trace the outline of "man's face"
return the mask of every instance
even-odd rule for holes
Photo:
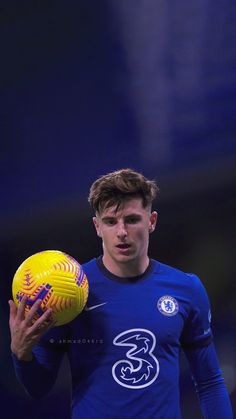
[[[104,261],[105,264],[108,268],[118,264],[135,263],[139,265],[146,262],[149,242],[149,234],[155,229],[157,218],[157,212],[151,212],[150,207],[143,208],[141,198],[133,198],[125,201],[116,213],[116,206],[105,209],[95,216],[93,220],[98,236],[102,238],[103,243]]]

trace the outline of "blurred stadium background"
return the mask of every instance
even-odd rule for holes
[[[158,181],[162,192],[156,205],[159,214],[159,225],[156,234],[151,237],[150,256],[189,272],[194,272],[200,276],[208,291],[212,306],[214,335],[220,360],[233,405],[236,412],[236,333],[235,294],[236,134],[236,4],[233,0],[217,1],[189,1],[132,0],[108,1],[82,0],[78,1],[52,0],[39,2],[3,0],[0,7],[1,61],[0,71],[1,99],[1,140],[0,170],[1,194],[0,217],[0,362],[1,409],[8,412],[8,417],[14,419],[24,414],[24,418],[65,419],[69,417],[70,390],[65,361],[54,389],[46,399],[37,402],[29,400],[16,381],[11,363],[8,324],[8,300],[11,296],[11,283],[14,272],[24,259],[35,252],[46,249],[56,249],[68,252],[82,263],[99,254],[101,249],[91,223],[91,214],[87,201],[88,188],[97,176],[121,167],[131,167]],[[186,362],[183,357],[181,364],[182,405],[185,419],[201,418]]]

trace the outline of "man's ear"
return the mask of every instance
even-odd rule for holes
[[[157,222],[158,217],[158,213],[155,211],[153,211],[150,216],[149,225],[149,232],[151,233],[155,230]]]
[[[93,218],[93,223],[94,225],[98,236],[101,237],[99,225],[99,221],[97,217],[95,215]]]

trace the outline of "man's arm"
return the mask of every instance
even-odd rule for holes
[[[55,323],[49,308],[40,318],[33,322],[34,318],[41,301],[37,300],[25,316],[25,310],[26,298],[23,298],[17,310],[13,301],[9,300],[10,310],[10,314],[9,323],[11,335],[11,349],[14,366],[17,377],[31,396],[36,397],[40,397],[47,393],[51,388],[56,380],[57,374],[62,356],[62,352],[55,351],[53,347],[38,345],[44,334],[49,331]]]
[[[200,402],[202,412],[205,419],[233,419],[233,415],[229,397],[219,365],[214,345],[215,344],[211,343],[207,346],[184,349],[186,355],[189,362],[195,386]]]

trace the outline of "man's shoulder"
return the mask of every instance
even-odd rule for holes
[[[96,269],[97,267],[97,262],[96,258],[92,258],[92,259],[86,262],[81,265],[83,269],[85,272]]]
[[[191,281],[192,285],[194,283],[196,284],[201,282],[198,276],[194,273],[185,272],[179,268],[171,266],[167,264],[160,262],[159,263],[159,274],[179,281],[183,281],[183,283],[187,283],[188,285]]]
[[[160,273],[168,273],[178,275],[188,275],[187,273],[179,268],[173,266],[159,261],[159,269]]]

